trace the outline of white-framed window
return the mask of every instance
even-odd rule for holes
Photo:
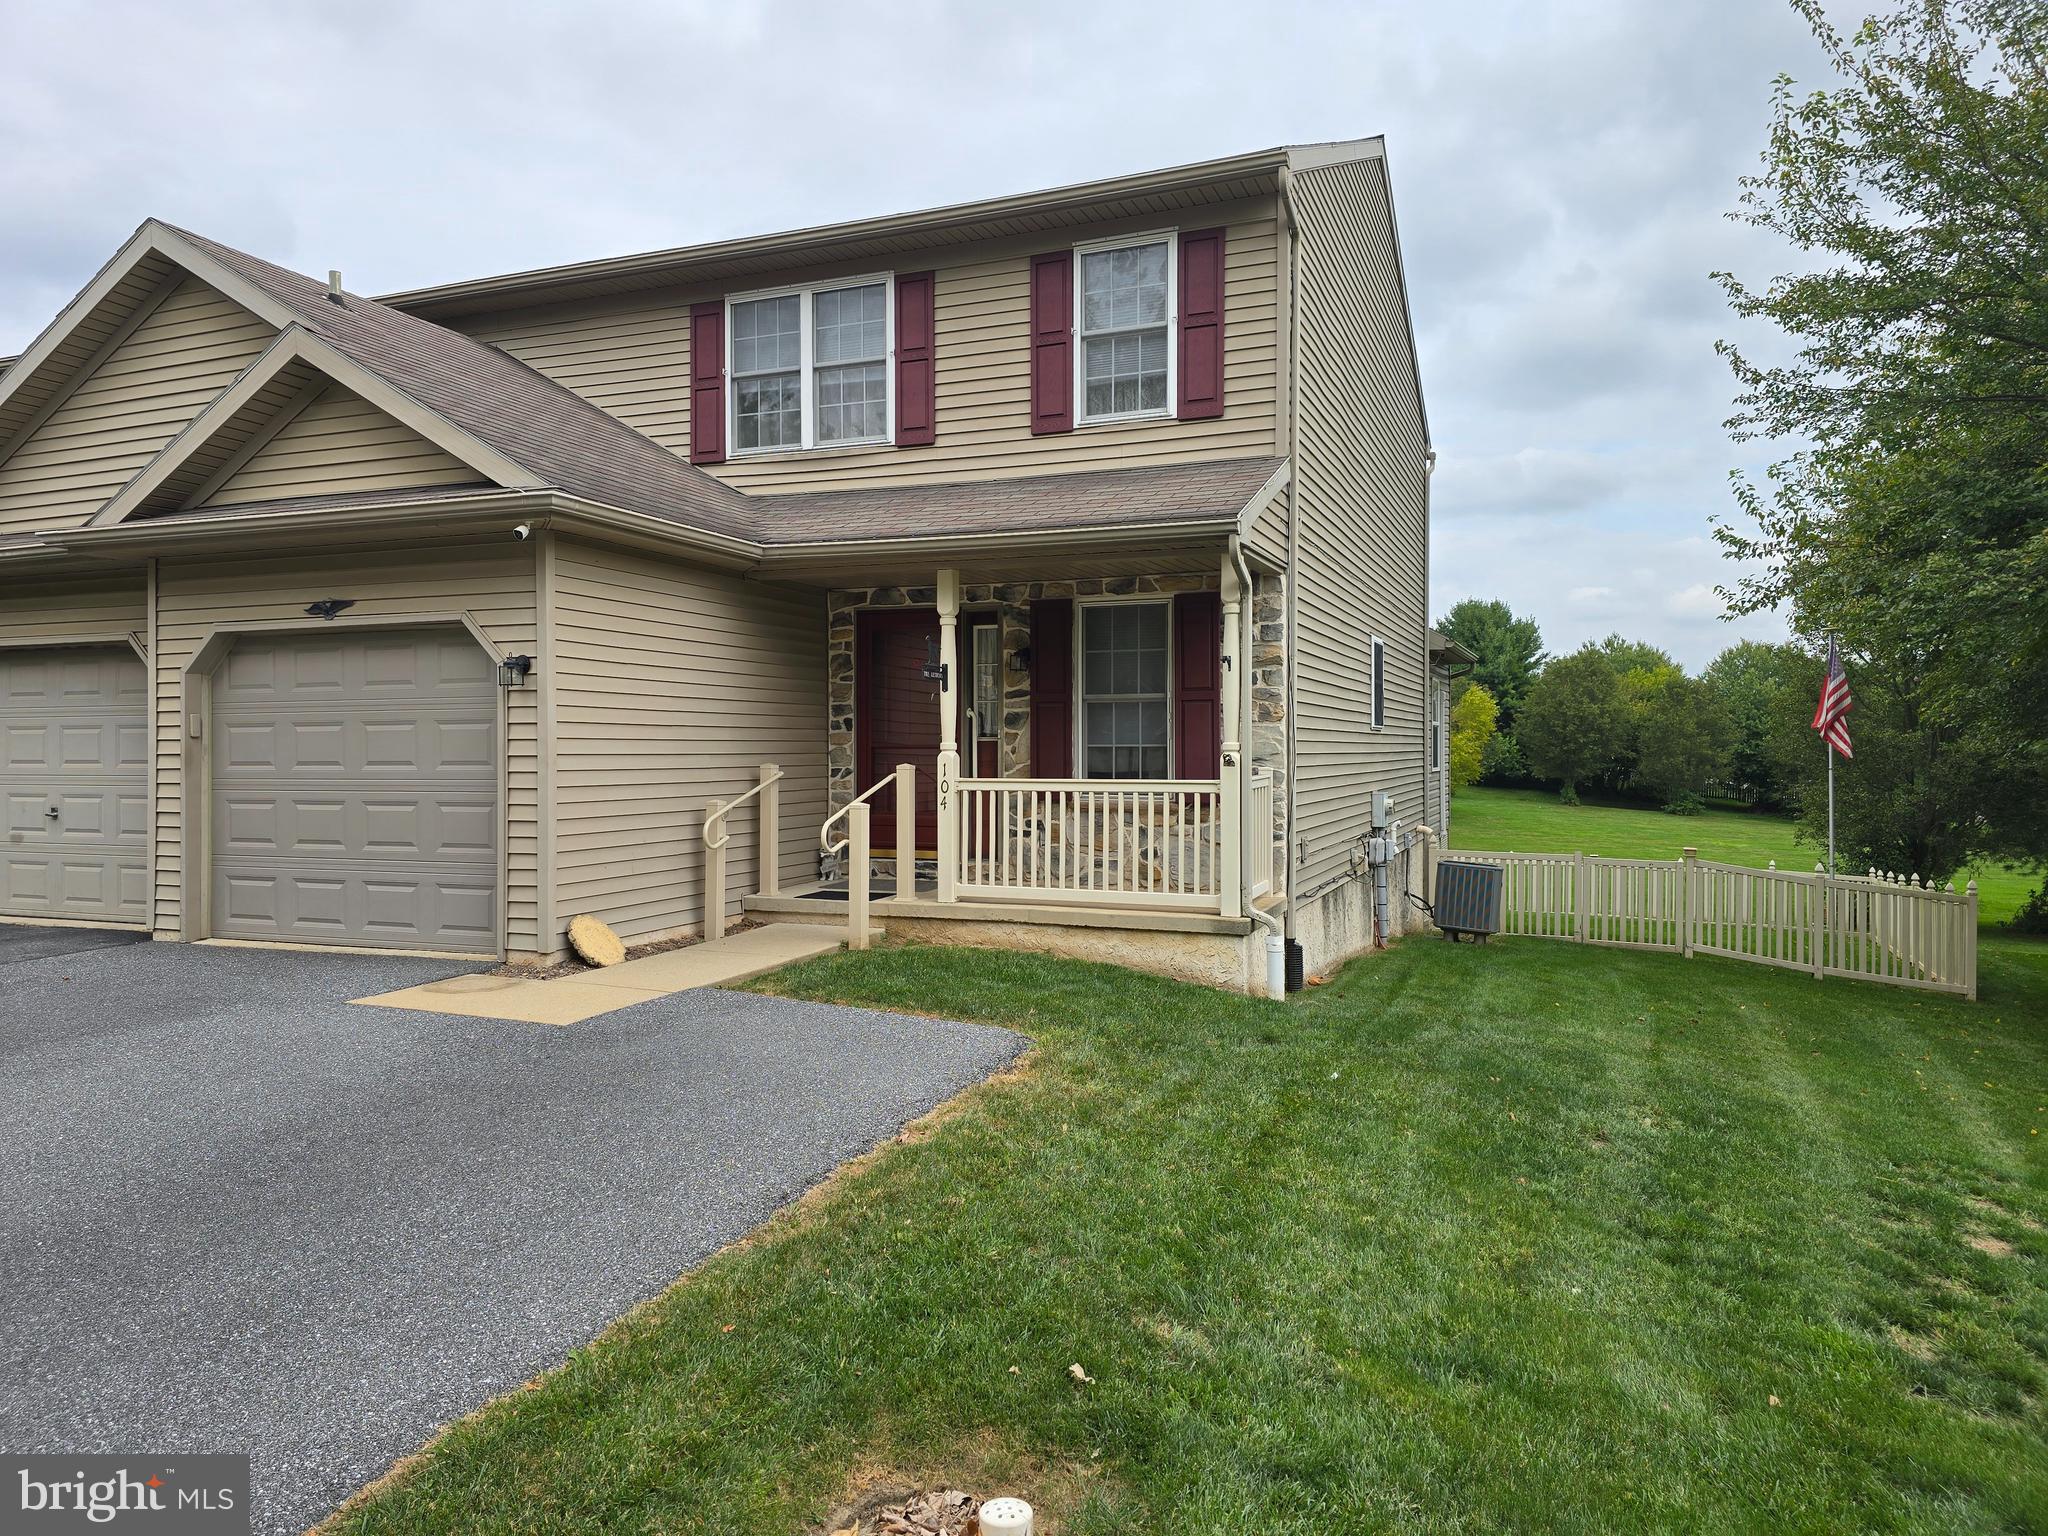
[[[1433,681],[1430,687],[1431,715],[1429,755],[1431,766],[1440,773],[1448,766],[1445,748],[1445,689]]]
[[[1170,231],[1079,245],[1075,248],[1076,418],[1079,424],[1172,416],[1176,396],[1177,234]]]
[[[1087,601],[1077,604],[1077,697],[1080,776],[1088,778],[1162,779],[1171,777],[1172,749],[1171,601]]]
[[[1386,646],[1384,640],[1374,635],[1370,642],[1370,692],[1371,726],[1373,730],[1383,729],[1386,723]]]
[[[893,283],[887,274],[812,286],[731,296],[727,299],[728,383],[728,439],[733,455],[890,442],[894,434]]]

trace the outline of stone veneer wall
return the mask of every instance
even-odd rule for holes
[[[1003,650],[1004,714],[999,760],[1003,777],[1029,777],[1030,674],[1010,669],[1010,656],[1030,645],[1030,605],[1036,600],[1217,590],[1221,577],[1202,575],[1161,575],[962,585],[962,612],[997,613]],[[828,670],[829,792],[831,810],[843,808],[855,792],[855,626],[858,611],[936,606],[936,588],[889,586],[831,591],[828,595]],[[1255,571],[1253,600],[1253,723],[1249,766],[1275,770],[1277,805],[1285,805],[1287,647],[1283,579]],[[1274,833],[1285,870],[1285,825]]]

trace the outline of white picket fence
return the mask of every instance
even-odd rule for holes
[[[1503,929],[1505,933],[1627,947],[1718,955],[1801,971],[1976,996],[1978,895],[1974,881],[1962,892],[1895,875],[1842,876],[1764,869],[1699,860],[1691,849],[1675,861],[1616,859],[1582,855],[1446,850],[1442,857],[1496,863],[1504,869]]]

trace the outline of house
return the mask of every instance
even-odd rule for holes
[[[1469,673],[1478,660],[1474,653],[1433,626],[1427,632],[1430,665],[1424,806],[1426,816],[1439,844],[1449,843],[1452,787],[1449,770],[1449,753],[1454,680]]]
[[[0,915],[140,925],[164,941],[214,937],[556,958],[570,917],[591,912],[634,942],[721,926],[741,907],[763,920],[830,914],[857,798],[884,863],[899,849],[923,874],[875,906],[896,933],[1098,955],[1233,987],[1261,984],[1266,934],[1283,930],[1316,971],[1409,920],[1398,896],[1377,919],[1367,840],[1380,791],[1400,889],[1429,810],[1428,441],[1381,140],[1257,152],[1029,195],[437,286],[371,300],[150,219],[0,378],[0,721],[9,840],[0,856]]]

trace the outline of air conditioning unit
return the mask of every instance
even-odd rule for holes
[[[1479,941],[1502,930],[1505,872],[1501,866],[1476,861],[1444,860],[1437,864],[1433,914],[1435,925],[1455,941],[1462,935],[1471,934]]]

